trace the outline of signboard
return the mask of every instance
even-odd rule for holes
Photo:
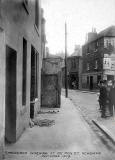
[[[115,71],[115,54],[109,55],[108,54],[104,54],[103,65],[103,69],[106,70]]]
[[[111,67],[111,58],[107,58],[107,57],[103,59],[103,69],[106,69],[104,70],[109,69],[110,71]]]
[[[115,75],[115,72],[111,70],[105,70],[104,73],[106,75]]]

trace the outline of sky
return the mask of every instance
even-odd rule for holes
[[[74,48],[76,44],[83,45],[85,42],[86,37],[86,33],[92,31],[92,28],[96,28],[96,31],[99,32],[104,29],[112,25],[115,25],[115,0],[41,0],[42,4],[42,8],[44,9],[44,16],[46,20],[46,27],[45,25],[46,31],[47,45],[51,54],[55,54],[59,52],[64,52],[65,44],[65,21],[67,24],[67,48],[68,54],[72,54],[74,50]]]

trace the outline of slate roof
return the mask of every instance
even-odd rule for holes
[[[98,33],[98,38],[103,37],[107,36],[106,37],[108,36],[109,37],[114,37],[115,35],[115,26],[111,26],[102,31]]]
[[[102,37],[115,37],[115,26],[113,26],[115,25],[111,26],[105,29],[98,33],[96,37],[90,41],[85,43],[86,44],[90,43]]]

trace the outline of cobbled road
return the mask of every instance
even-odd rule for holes
[[[97,98],[98,100],[97,94],[96,92],[92,92],[76,90],[68,90],[68,98],[72,101],[76,108],[77,109],[78,109],[80,113],[89,125],[96,135],[103,145],[107,150],[108,154],[110,154],[109,152],[115,153],[115,148],[114,144],[112,144],[108,138],[94,125],[92,121],[93,119],[102,120],[100,111],[99,110],[99,104]],[[66,90],[62,89],[62,95],[65,95],[65,91]]]

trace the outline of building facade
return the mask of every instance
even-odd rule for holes
[[[82,65],[82,57],[80,56],[71,56],[67,58],[67,70],[68,84],[68,88],[71,89],[81,89],[81,81]],[[65,89],[65,66],[63,66],[62,69],[62,85]]]
[[[67,64],[68,78],[68,87],[71,89],[80,89],[81,84],[81,80],[80,77],[82,68],[81,67],[81,63],[80,63],[82,59],[81,56],[71,56],[67,58]]]
[[[89,37],[87,42],[82,46],[83,63],[82,80],[82,88],[84,89],[88,89],[93,90],[98,89],[98,84],[100,80],[104,79],[109,80],[113,80],[115,77],[115,66],[114,68],[115,60],[115,26],[111,26],[102,31],[98,34],[95,32],[88,34]]]
[[[29,124],[29,120],[33,114],[35,114],[40,107],[40,100],[41,100],[40,96],[41,88],[40,90],[41,78],[41,14],[40,1],[38,0],[31,1],[25,0],[11,1],[13,0],[6,0],[4,1],[0,1],[0,46],[1,50],[0,55],[0,90],[1,88],[0,97],[0,143],[2,147],[4,137],[10,142],[15,142],[21,135],[24,130]]]

